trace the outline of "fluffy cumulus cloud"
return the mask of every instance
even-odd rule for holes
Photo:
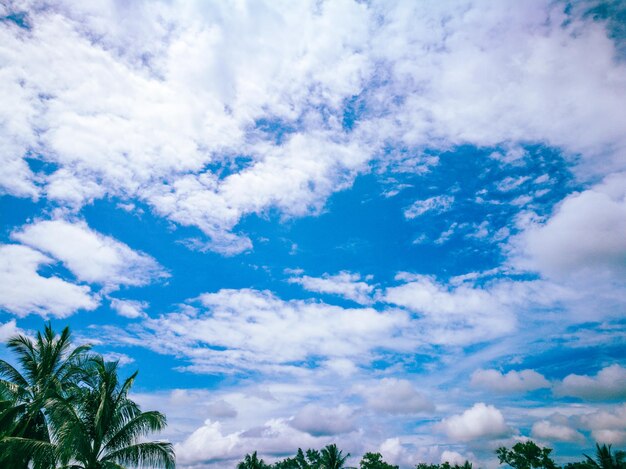
[[[220,423],[207,420],[204,425],[193,432],[184,442],[177,444],[175,448],[178,458],[178,462],[183,464],[188,463],[207,462],[232,457],[233,451],[239,439],[239,433],[223,435],[221,429]]]
[[[421,321],[428,332],[428,340],[439,344],[462,344],[491,339],[512,332],[516,326],[514,307],[520,296],[525,296],[523,289],[527,286],[522,284],[519,290],[517,285],[504,283],[494,285],[490,288],[477,287],[471,284],[451,285],[439,282],[429,276],[406,274],[399,274],[396,278],[401,281],[401,285],[389,288],[385,291],[384,300],[389,303],[403,307],[422,315]]]
[[[506,393],[531,391],[542,388],[546,388],[551,385],[544,376],[533,370],[524,370],[518,371],[512,370],[504,374],[496,370],[491,369],[487,370],[478,370],[473,373],[471,377],[471,384],[477,387],[484,388],[488,390]]]
[[[147,302],[143,301],[120,299],[116,298],[111,298],[110,301],[111,308],[119,315],[131,319],[142,318],[146,317],[145,309],[150,305]]]
[[[41,196],[75,208],[107,195],[144,201],[159,214],[180,224],[198,227],[208,237],[203,246],[229,254],[250,248],[252,242],[235,228],[243,216],[276,208],[287,217],[318,212],[330,194],[348,186],[387,141],[399,147],[425,145],[446,149],[451,144],[495,145],[514,140],[543,142],[591,157],[609,148],[602,171],[619,166],[620,151],[625,146],[620,104],[626,96],[624,65],[614,60],[615,50],[602,25],[567,16],[560,4],[536,0],[511,7],[484,2],[421,6],[406,3],[316,2],[207,5],[203,2],[92,7],[69,1],[38,9],[26,1],[5,14],[27,11],[28,31],[11,21],[2,22],[0,52],[4,65],[1,92],[8,109],[2,120],[3,188],[11,195],[33,197]],[[436,196],[407,210],[409,217],[449,205],[450,201]],[[357,95],[363,110],[348,130],[343,119],[345,103]],[[50,172],[33,171],[25,157],[50,165]],[[289,130],[286,135],[275,136],[275,123]]]
[[[622,404],[617,406],[597,410],[583,415],[578,419],[580,426],[591,431],[592,438],[597,441],[606,444],[621,445],[626,444],[626,404]]]
[[[602,369],[594,376],[571,374],[565,377],[562,382],[555,387],[555,394],[563,396],[570,396],[593,401],[626,399],[626,369],[618,364],[615,364]]]
[[[581,192],[570,195],[556,208],[555,213],[543,223],[539,222],[529,225],[516,241],[519,254],[518,263],[522,266],[536,270],[549,277],[565,280],[591,281],[594,285],[601,282],[618,283],[623,284],[626,262],[626,174],[620,173],[609,176],[601,183]]]
[[[297,429],[308,433],[314,436],[335,435],[352,431],[356,429],[354,415],[354,410],[344,405],[334,408],[327,408],[311,404],[302,408],[294,417],[290,422],[290,425]]]
[[[21,317],[34,313],[44,316],[66,317],[81,309],[92,310],[98,306],[99,301],[92,293],[88,286],[72,284],[57,276],[43,276],[38,272],[42,267],[54,264],[54,260],[40,252],[25,246],[10,244],[0,246],[0,308]]]
[[[361,304],[368,304],[372,302],[372,294],[374,290],[374,286],[367,283],[372,278],[368,276],[363,279],[360,274],[342,271],[334,275],[325,274],[320,277],[313,277],[305,275],[290,278],[288,282],[299,284],[308,291],[338,295],[346,298]]]
[[[392,378],[384,378],[378,382],[357,385],[354,391],[364,397],[368,408],[375,411],[393,414],[412,414],[420,412],[429,412],[434,410],[434,405],[424,394],[420,393],[410,381],[402,379]]]
[[[541,420],[533,424],[531,431],[532,437],[540,439],[544,439],[552,441],[573,442],[584,442],[585,438],[582,434],[569,426],[552,422],[548,420]]]
[[[0,4],[0,195],[12,226],[5,226],[0,246],[0,310],[18,321],[0,317],[0,341],[18,331],[26,314],[63,318],[109,301],[111,314],[86,331],[108,347],[143,347],[174,358],[176,371],[228,376],[221,389],[181,389],[136,395],[145,408],[163,408],[171,419],[166,436],[175,442],[179,464],[187,468],[230,467],[254,449],[271,458],[337,441],[352,453],[378,448],[389,461],[409,467],[420,461],[462,461],[464,453],[489,468],[493,461],[492,440],[512,436],[519,427],[537,439],[577,444],[586,436],[615,445],[626,443],[626,371],[620,362],[585,376],[571,367],[556,381],[547,362],[545,376],[531,369],[558,346],[623,347],[626,269],[626,60],[612,21],[586,11],[598,2],[521,1],[386,2],[382,0],[208,2],[204,1],[83,2],[72,0],[22,0]],[[278,254],[268,261],[266,248],[278,240],[305,246],[296,218],[346,214],[332,196],[353,187],[368,215],[366,224],[346,216],[354,254],[290,257],[310,271],[285,271]],[[171,251],[157,260],[149,242],[138,245],[93,229],[85,222],[109,209],[125,217],[144,217],[167,231],[167,239],[202,264],[202,273],[224,267],[225,275],[214,282]],[[552,410],[532,399],[525,392],[551,388],[557,403]],[[364,232],[374,219],[385,243],[369,245]],[[108,357],[143,367],[145,356],[109,352]],[[403,231],[425,222],[432,230],[419,237]],[[130,287],[145,287],[146,296],[112,293]],[[520,406],[500,406],[509,393],[516,393]],[[474,402],[496,392],[498,407]],[[162,280],[163,295],[148,286]]]
[[[511,434],[512,430],[505,422],[503,414],[496,407],[482,403],[478,403],[460,414],[450,416],[442,420],[438,425],[451,439],[461,441],[468,441],[480,439],[486,439],[503,437]]]
[[[175,445],[178,464],[200,467],[211,464],[217,464],[221,467],[228,467],[236,464],[241,455],[248,454],[257,451],[261,456],[268,455],[273,459],[287,451],[295,453],[299,447],[305,448],[322,446],[329,440],[317,438],[293,428],[285,419],[272,419],[259,426],[246,431],[225,432],[219,422],[208,420],[191,434],[182,442]]]
[[[130,285],[135,286],[144,285],[155,279],[169,276],[152,257],[134,250],[113,238],[101,234],[91,229],[82,221],[72,222],[57,220],[37,221],[12,234],[13,238],[24,244],[48,254],[59,260],[81,281],[100,284],[112,288],[122,285]]]
[[[20,333],[20,329],[16,326],[16,322],[14,319],[4,323],[0,323],[0,342],[4,343],[10,338],[19,333]]]
[[[290,300],[286,302],[269,292],[248,289],[236,290],[223,289],[218,292],[201,295],[198,299],[199,305],[190,304],[181,311],[146,320],[138,337],[119,337],[131,343],[140,343],[143,339],[150,348],[165,353],[181,354],[193,360],[189,370],[204,372],[228,372],[245,370],[288,371],[299,372],[295,363],[311,360],[322,366],[326,360],[331,360],[331,365],[336,364],[336,359],[353,359],[365,364],[374,359],[376,349],[406,350],[413,347],[410,337],[411,331],[405,328],[409,323],[408,315],[400,311],[379,311],[369,308],[348,309],[315,301]]]
[[[209,248],[230,254],[250,247],[248,239],[229,233],[243,215],[276,206],[289,216],[317,212],[329,194],[345,185],[361,170],[373,151],[344,136],[336,116],[326,121],[318,110],[323,106],[336,115],[344,99],[358,93],[372,63],[358,49],[367,39],[369,11],[362,5],[350,2],[325,6],[315,14],[313,3],[284,8],[274,4],[250,5],[241,10],[233,4],[138,5],[128,12],[124,7],[95,8],[70,3],[29,11],[30,35],[11,22],[2,22],[2,57],[7,66],[2,89],[20,111],[7,118],[6,138],[12,172],[4,189],[15,195],[42,196],[74,208],[106,195],[140,199],[151,205],[156,212],[180,224],[199,227],[209,239]],[[277,143],[259,122],[302,122],[303,128]],[[21,157],[36,148],[40,159],[58,168],[50,174],[35,176]],[[222,178],[220,170],[233,167],[239,171]],[[238,167],[238,155],[245,155],[245,163]],[[354,22],[344,23],[344,17],[354,18]],[[159,20],[168,17],[168,27]]]
[[[472,458],[466,457],[455,451],[444,450],[441,455],[440,461],[443,463],[446,462],[450,463],[452,465],[457,465],[462,466],[467,460],[471,461]]]

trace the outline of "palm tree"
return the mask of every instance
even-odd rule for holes
[[[17,468],[27,468],[30,460],[36,468],[52,466],[50,439],[46,417],[48,400],[54,396],[68,392],[78,381],[84,370],[83,366],[89,346],[81,346],[71,350],[69,327],[65,327],[58,338],[49,323],[45,326],[43,334],[39,331],[34,340],[24,335],[18,335],[10,339],[7,344],[8,348],[14,352],[23,371],[22,373],[6,361],[0,360],[0,426],[0,466]]]
[[[618,451],[612,452],[611,445],[604,444],[601,446],[596,442],[596,456],[595,460],[589,456],[585,454],[584,455],[586,459],[586,464],[593,469],[626,469],[626,452],[622,451]]]
[[[337,448],[336,444],[327,445],[327,446],[321,450],[320,461],[320,467],[323,469],[340,469],[344,468],[345,462],[350,455],[349,453],[344,456],[342,455],[342,451]]]
[[[65,397],[59,395],[51,401],[50,411],[56,455],[63,469],[124,469],[125,466],[173,469],[175,465],[175,457],[170,443],[160,441],[152,442],[138,442],[141,438],[164,428],[166,424],[166,417],[157,411],[142,412],[137,404],[128,398],[128,393],[137,375],[137,371],[122,383],[118,379],[117,370],[118,362],[105,362],[100,355],[92,359],[92,371],[78,391]]]
[[[257,451],[256,451],[250,455],[251,454],[246,454],[243,461],[242,461],[237,465],[237,469],[269,469],[270,467],[263,459],[259,459],[257,455]]]

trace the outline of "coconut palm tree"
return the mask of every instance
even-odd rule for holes
[[[251,454],[246,454],[243,461],[239,462],[236,469],[269,469],[270,467],[263,459],[259,459],[257,455],[257,451],[256,451],[250,455]]]
[[[626,452],[622,451],[611,451],[611,445],[602,444],[601,446],[596,442],[596,456],[595,460],[589,456],[585,454],[584,455],[586,459],[586,464],[593,469],[626,469]]]
[[[25,335],[18,335],[8,340],[7,347],[15,353],[22,372],[4,360],[0,360],[0,398],[3,402],[0,408],[0,467],[27,468],[30,460],[35,468],[46,468],[53,464],[46,413],[48,400],[54,396],[66,393],[79,381],[84,372],[84,364],[89,346],[81,346],[71,350],[70,332],[67,326],[58,337],[49,323],[45,326],[43,334],[39,331],[33,340]]]
[[[341,469],[345,467],[345,462],[350,455],[349,453],[344,456],[342,455],[342,451],[337,448],[336,444],[331,444],[323,448],[320,453],[320,467],[324,469]]]
[[[58,396],[51,400],[50,413],[53,440],[55,444],[55,453],[63,469],[123,469],[127,466],[173,469],[175,465],[175,458],[172,445],[166,442],[140,442],[141,438],[163,429],[167,423],[164,415],[156,411],[142,412],[137,404],[128,398],[129,391],[137,375],[137,371],[122,383],[118,379],[118,362],[105,362],[102,357],[98,356],[92,359],[93,364],[91,372],[78,391],[65,396]]]

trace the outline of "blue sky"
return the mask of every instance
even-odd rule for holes
[[[357,460],[366,451],[379,451],[393,464],[470,460],[482,467],[495,467],[494,448],[530,438],[554,448],[559,462],[574,460],[598,442],[626,446],[626,122],[626,78],[623,4],[602,1],[450,2],[76,2],[12,1],[0,8],[0,339],[37,330],[49,319],[57,329],[70,325],[77,342],[88,342],[110,359],[120,359],[125,373],[140,369],[134,397],[146,408],[166,412],[170,424],[163,436],[175,443],[179,465],[190,469],[232,467],[244,454],[256,450],[268,461],[334,441]]]

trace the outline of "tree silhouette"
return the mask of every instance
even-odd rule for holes
[[[123,382],[119,381],[117,372],[118,362],[105,362],[102,357],[98,356],[92,359],[93,365],[91,371],[78,391],[65,397],[57,397],[50,408],[50,414],[54,439],[57,443],[55,448],[58,458],[65,466],[74,469],[98,469],[111,467],[118,469],[125,466],[173,469],[176,465],[172,445],[161,441],[151,442],[139,441],[151,433],[162,430],[166,424],[166,417],[157,411],[142,412],[138,405],[127,397],[137,375],[137,371]]]
[[[7,346],[16,356],[23,372],[21,372],[4,360],[0,360],[0,449],[0,467],[27,468],[30,461],[36,468],[46,468],[52,466],[54,457],[51,451],[49,431],[46,416],[51,398],[68,393],[84,375],[84,367],[89,346],[81,346],[71,350],[70,331],[67,326],[58,337],[49,323],[44,328],[44,333],[38,332],[34,340],[23,335],[18,335],[8,340]]]
[[[331,444],[323,448],[320,453],[320,467],[324,469],[342,469],[344,466],[347,459],[350,455],[349,453],[343,456],[342,451],[337,448],[336,444]]]
[[[382,459],[382,454],[378,453],[367,452],[362,458],[360,462],[360,469],[398,469],[398,466],[389,464]]]
[[[594,459],[589,456],[584,454],[586,464],[593,469],[626,469],[626,452],[622,451],[612,451],[611,446],[606,444],[600,445],[596,442],[596,458]]]
[[[550,457],[552,449],[548,448],[540,447],[530,440],[525,442],[520,442],[514,445],[511,450],[501,447],[496,450],[500,464],[506,463],[515,469],[530,469],[535,468],[556,469],[556,465]]]
[[[263,459],[259,459],[256,451],[250,455],[251,454],[246,454],[243,461],[242,461],[237,465],[237,469],[268,469],[271,467],[265,463]]]

